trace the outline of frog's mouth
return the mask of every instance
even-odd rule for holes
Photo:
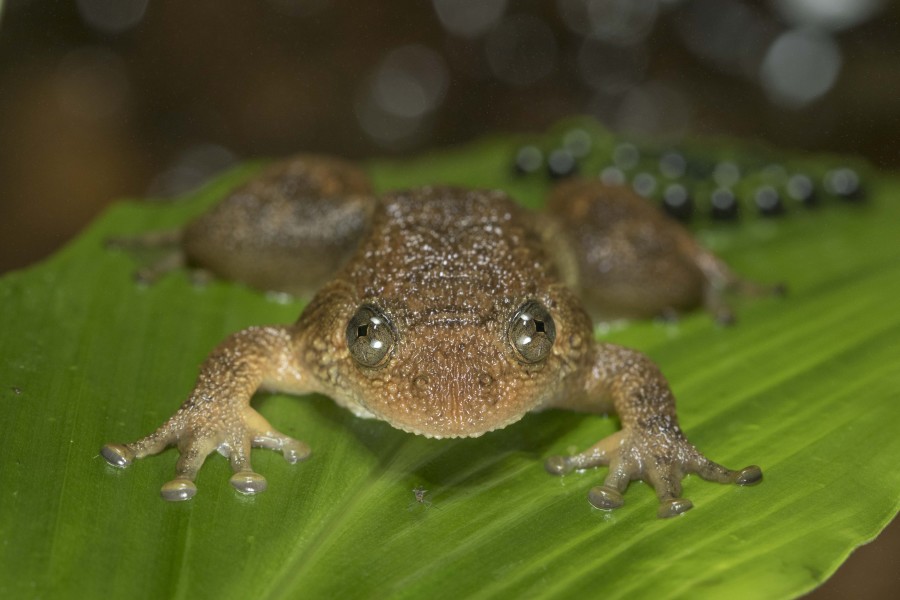
[[[504,428],[520,420],[525,414],[518,414],[504,421],[495,421],[478,425],[474,424],[470,427],[459,427],[452,424],[440,422],[436,423],[436,427],[424,427],[420,424],[413,426],[387,418],[383,419],[396,428],[409,433],[435,439],[475,438],[491,431]]]
[[[378,394],[366,402],[366,408],[378,418],[403,431],[432,438],[476,437],[516,422],[539,403],[540,398],[536,398],[529,379],[511,378],[502,369],[466,368],[465,364],[443,371],[429,363],[429,367],[408,376],[398,376],[394,373],[383,382]]]

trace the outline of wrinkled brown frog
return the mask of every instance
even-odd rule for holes
[[[360,417],[381,419],[406,432],[437,438],[474,437],[513,424],[529,412],[552,408],[619,415],[622,429],[577,455],[548,458],[545,468],[554,475],[604,464],[610,467],[604,483],[590,490],[589,501],[598,509],[618,508],[630,480],[644,480],[657,491],[660,517],[675,516],[693,507],[682,495],[681,479],[690,472],[714,482],[748,485],[762,480],[757,465],[734,471],[709,460],[687,440],[677,421],[674,397],[658,367],[640,352],[595,340],[592,319],[672,315],[703,306],[722,322],[733,318],[722,296],[727,289],[755,290],[681,228],[627,188],[608,187],[597,181],[575,180],[557,186],[542,213],[524,211],[503,192],[427,186],[375,196],[363,171],[341,160],[304,155],[272,166],[172,237],[179,247],[168,264],[190,264],[258,288],[300,294],[318,290],[294,325],[245,328],[223,341],[204,362],[194,390],[176,413],[155,432],[130,444],[103,446],[102,456],[118,468],[174,445],[180,452],[175,478],[161,487],[165,500],[188,500],[197,492],[193,481],[206,457],[216,450],[229,458],[234,473],[230,484],[249,495],[266,489],[266,480],[249,464],[252,446],[279,450],[291,464],[309,456],[309,446],[279,432],[250,405],[256,390],[298,394],[322,393]]]

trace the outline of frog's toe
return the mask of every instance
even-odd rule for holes
[[[585,469],[602,465],[607,465],[618,453],[618,446],[622,438],[621,430],[605,438],[583,452],[567,456],[552,456],[545,461],[545,470],[549,473],[555,475],[565,475],[577,469]]]
[[[745,486],[758,484],[762,479],[762,472],[759,466],[751,465],[738,471],[734,482],[739,485]]]
[[[708,459],[697,451],[692,460],[685,465],[685,470],[698,475],[706,480],[721,483],[732,483],[743,486],[754,485],[762,481],[763,475],[761,468],[755,465],[751,465],[738,470],[732,470]]]
[[[280,451],[289,463],[293,464],[308,457],[311,451],[307,444],[283,434],[271,426],[266,419],[256,412],[248,408],[245,412],[246,430],[236,431],[231,442],[227,448],[229,457],[234,474],[230,479],[231,485],[240,493],[250,495],[262,492],[267,489],[267,481],[264,476],[253,471],[250,462],[250,449],[254,447]]]
[[[281,452],[287,462],[291,464],[295,464],[309,457],[312,452],[308,444],[277,432],[267,432],[267,435],[255,437],[252,445],[255,447],[268,449]]]
[[[265,491],[267,488],[267,481],[265,477],[253,471],[244,470],[235,473],[230,479],[231,485],[239,492],[246,495],[250,495]]]
[[[191,268],[188,273],[188,277],[190,282],[194,287],[203,288],[211,284],[215,278],[214,274],[208,270],[200,268]]]
[[[251,427],[253,432],[252,446],[281,452],[287,462],[293,464],[304,460],[310,456],[311,450],[307,444],[282,433],[273,427],[260,415],[254,412],[248,415],[252,423]]]
[[[624,503],[623,495],[617,490],[608,486],[605,485],[593,487],[589,492],[588,497],[590,504],[596,508],[604,510],[611,510],[621,507]]]
[[[733,310],[728,307],[720,307],[719,309],[715,310],[713,314],[715,320],[718,325],[727,327],[736,324],[737,318]]]
[[[207,456],[214,451],[216,447],[214,441],[207,437],[186,436],[177,442],[180,455],[176,464],[176,475],[174,479],[164,484],[159,492],[163,499],[169,501],[183,501],[190,500],[198,492],[194,481]]]
[[[127,446],[119,444],[106,444],[101,449],[101,454],[106,461],[112,466],[119,468],[127,468],[133,461],[136,455]]]
[[[681,514],[693,508],[693,503],[689,500],[685,498],[670,498],[660,502],[657,513],[658,518],[670,518]]]
[[[196,494],[197,490],[196,485],[189,479],[181,477],[176,478],[164,484],[161,489],[160,494],[163,499],[169,501],[185,501],[190,499]]]
[[[168,253],[152,265],[140,268],[134,273],[134,278],[137,283],[143,285],[153,285],[163,277],[169,273],[185,267],[186,263],[186,257],[179,248]]]
[[[554,475],[564,475],[571,472],[574,468],[574,466],[566,457],[560,456],[552,456],[547,459],[544,465],[547,472]]]
[[[688,499],[681,497],[682,491],[681,479],[682,475],[680,470],[673,464],[662,461],[647,468],[645,479],[654,489],[659,499],[657,514],[658,518],[669,518],[677,516],[693,508],[693,503]]]
[[[282,454],[289,464],[294,464],[309,457],[311,453],[311,449],[306,443],[296,440],[290,439],[290,441],[284,444],[282,448]]]

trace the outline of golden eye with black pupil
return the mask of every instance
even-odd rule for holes
[[[349,352],[357,362],[363,366],[373,368],[382,365],[388,358],[395,342],[394,335],[389,319],[376,307],[363,304],[349,321],[346,331],[346,336]]]
[[[555,323],[546,308],[536,300],[529,300],[520,307],[511,320],[507,334],[510,343],[521,360],[528,363],[537,363],[547,358],[551,351],[556,335]]]

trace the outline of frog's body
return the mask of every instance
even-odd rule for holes
[[[677,423],[673,396],[656,366],[639,352],[595,341],[588,311],[607,316],[649,316],[685,310],[702,303],[726,321],[730,314],[720,300],[723,286],[740,283],[719,260],[700,248],[684,230],[645,209],[642,199],[586,181],[559,187],[543,215],[523,211],[501,192],[430,187],[372,197],[364,176],[351,164],[304,156],[272,168],[186,228],[181,244],[188,259],[235,279],[265,288],[296,292],[320,288],[294,326],[250,328],[228,338],[206,360],[193,393],[171,419],[152,435],[127,445],[105,445],[103,455],[117,467],[176,444],[181,452],[176,479],[162,487],[166,500],[188,499],[197,491],[192,481],[206,456],[216,449],[229,456],[234,470],[233,485],[244,494],[264,490],[266,479],[250,470],[250,446],[280,449],[291,462],[304,458],[310,449],[273,429],[249,404],[258,388],[298,394],[323,393],[361,417],[376,417],[408,432],[434,437],[476,436],[511,424],[530,411],[554,407],[601,413],[616,410],[623,429],[579,455],[548,459],[547,469],[555,473],[602,464],[611,465],[605,484],[590,491],[592,505],[614,509],[631,479],[652,483],[661,501],[660,516],[679,514],[692,505],[680,496],[682,475],[693,472],[713,481],[752,484],[762,477],[757,466],[734,472],[708,460],[687,441]]]

